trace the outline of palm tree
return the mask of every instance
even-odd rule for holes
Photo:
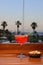
[[[17,28],[17,34],[19,34],[19,25],[21,25],[21,22],[19,21],[16,22]]]
[[[34,42],[38,42],[39,36],[37,32],[36,30],[35,32],[36,26],[37,28],[37,23],[35,22],[34,21],[31,25],[31,26],[33,30],[33,39],[32,37],[33,41]]]
[[[5,27],[7,26],[7,22],[5,21],[3,21],[1,25],[2,27],[3,25],[3,36],[5,36]]]
[[[3,31],[5,31],[5,27],[7,26],[7,22],[5,21],[3,21],[1,25],[2,27],[3,25]]]
[[[37,26],[37,23],[35,22],[34,21],[31,25],[31,26],[33,30],[33,32],[34,32]]]

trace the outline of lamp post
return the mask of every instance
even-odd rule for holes
[[[23,33],[24,31],[24,0],[23,1]]]

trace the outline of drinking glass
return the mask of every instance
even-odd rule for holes
[[[21,51],[22,50],[22,46],[26,41],[27,43],[27,35],[16,35],[15,38],[17,43],[19,43],[21,47]],[[17,56],[17,57],[21,58],[26,57],[22,52]]]

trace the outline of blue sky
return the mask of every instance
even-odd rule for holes
[[[8,25],[6,28],[10,29],[8,30],[16,31],[16,27],[15,22],[18,20],[20,20],[22,24],[20,27],[20,30],[23,30],[23,19],[22,21],[23,17],[23,0],[0,0],[0,28],[2,28],[1,25],[2,22],[5,21],[9,24]],[[43,0],[24,0],[24,31],[32,31],[32,29],[30,25],[34,20],[36,22],[38,26],[36,30],[39,31],[43,31]]]

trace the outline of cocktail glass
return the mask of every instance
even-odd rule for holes
[[[17,35],[15,36],[16,42],[18,42],[20,44],[21,48],[22,51],[22,46],[26,41],[27,43],[27,35]],[[17,57],[22,58],[27,56],[25,55],[21,52]]]

